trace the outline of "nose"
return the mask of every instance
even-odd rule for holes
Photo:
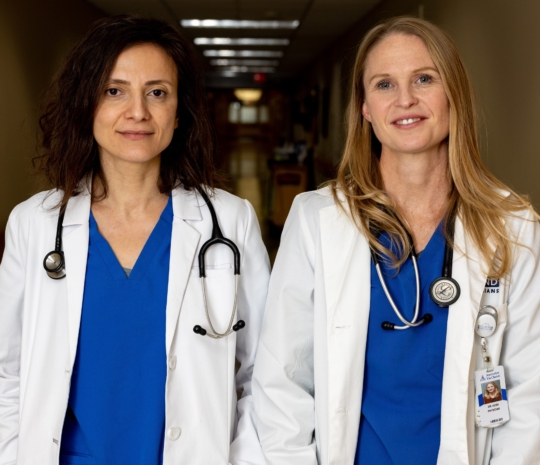
[[[148,106],[146,100],[143,95],[133,95],[129,100],[127,109],[125,114],[127,118],[132,119],[136,121],[143,121],[149,119],[149,115]]]
[[[417,103],[417,99],[413,91],[409,86],[400,86],[398,90],[396,101],[396,105],[403,108],[409,108]]]

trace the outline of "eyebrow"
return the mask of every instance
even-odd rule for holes
[[[172,86],[174,84],[168,80],[162,79],[158,79],[156,80],[151,80],[144,83],[146,85],[153,85],[157,84],[166,83]],[[132,84],[128,81],[119,79],[111,79],[107,82],[110,84],[119,84],[128,85]]]
[[[431,67],[422,67],[424,68],[420,68],[413,71],[412,74],[414,74],[425,71],[431,71],[435,72],[439,75],[439,71],[435,68]],[[370,83],[375,79],[382,78],[386,78],[390,76],[389,74],[385,73],[383,74],[378,74],[374,75],[370,78],[369,83]]]

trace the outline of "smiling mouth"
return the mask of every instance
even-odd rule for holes
[[[399,120],[396,121],[395,124],[400,125],[405,125],[412,124],[421,120],[421,118],[417,117],[415,118],[411,118]]]
[[[140,136],[149,135],[153,134],[153,132],[147,131],[118,131],[120,134],[125,135],[131,135]]]

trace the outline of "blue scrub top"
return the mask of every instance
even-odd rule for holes
[[[71,382],[71,388],[61,443],[60,464],[97,465],[149,465],[162,463],[165,417],[166,349],[165,335],[166,323],[166,309],[173,213],[171,198],[142,251],[128,278],[107,242],[99,232],[94,217],[90,215],[90,235],[87,267],[78,346]]]
[[[373,262],[371,266],[371,301],[365,365],[361,419],[355,465],[434,465],[437,461],[440,439],[441,397],[448,310],[437,306],[429,296],[429,287],[433,280],[441,276],[444,257],[445,238],[441,224],[437,229],[418,259],[421,291],[420,316],[430,313],[434,316],[431,323],[404,330],[384,331],[380,325],[385,320],[403,326],[395,314],[383,290]],[[410,256],[397,275],[395,269],[390,268],[387,261],[381,261],[381,268],[389,291],[401,313],[410,321],[414,314],[416,291],[414,268]],[[390,246],[389,236],[385,232],[380,238],[381,243]]]

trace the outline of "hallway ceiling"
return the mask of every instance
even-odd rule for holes
[[[273,61],[266,66],[273,66],[281,77],[293,76],[302,70],[336,40],[343,35],[371,9],[381,0],[86,0],[106,13],[112,15],[130,13],[149,15],[163,19],[175,24],[187,36],[193,39],[198,37],[209,38],[274,38],[289,39],[289,45],[265,46],[198,45],[197,48],[204,59],[206,73],[219,75],[223,67],[212,65],[216,63],[216,57],[203,57],[204,50],[259,50],[283,52],[283,57],[265,58]],[[301,24],[295,29],[227,29],[205,28],[183,28],[179,22],[186,19],[216,19],[289,21],[298,20]],[[235,57],[235,64],[244,59]]]

